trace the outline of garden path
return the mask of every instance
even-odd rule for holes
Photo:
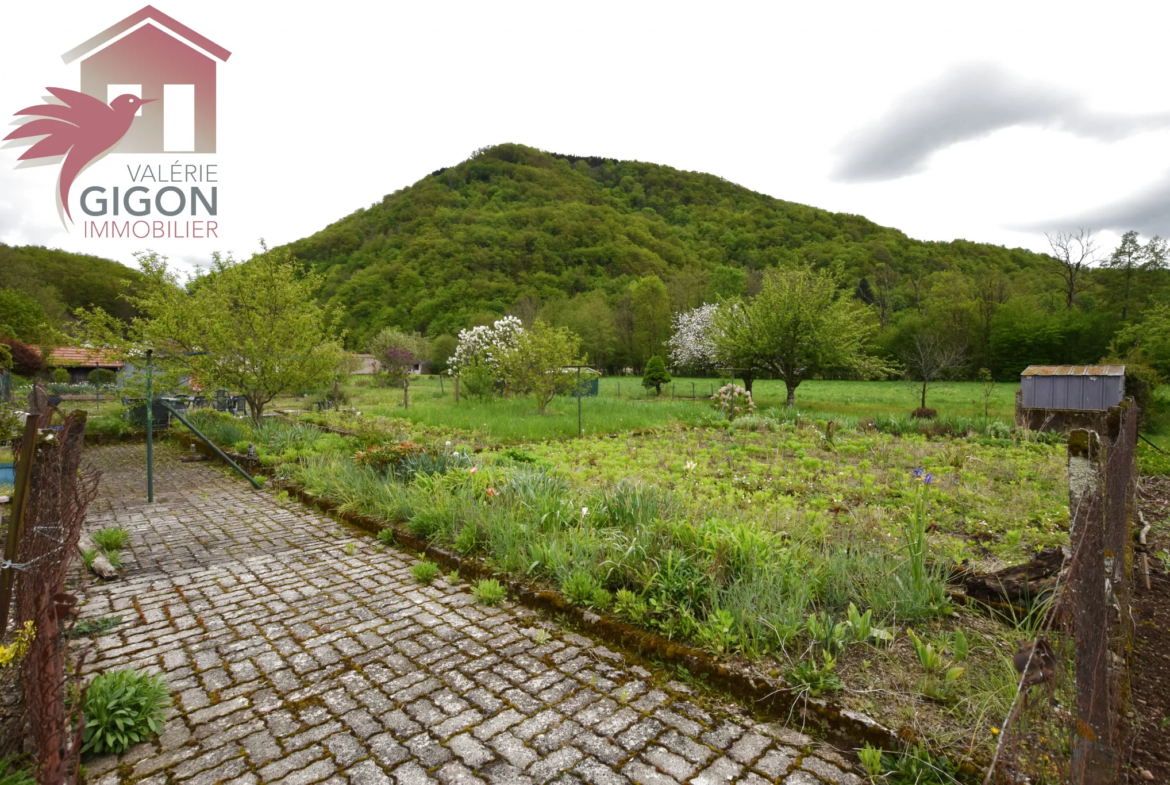
[[[156,503],[145,503],[144,448],[140,444],[90,448],[85,456],[102,472],[101,494],[90,510],[88,528],[121,525],[131,533],[122,580],[101,584],[91,580],[84,591],[82,618],[123,617],[112,633],[96,639],[86,670],[139,667],[166,674],[175,699],[161,736],[129,750],[120,760],[110,755],[87,762],[88,782],[201,785],[214,782],[579,783],[861,783],[840,758],[793,730],[751,720],[743,710],[700,708],[682,684],[672,683],[584,636],[565,630],[510,602],[492,609],[475,604],[468,586],[438,580],[426,587],[413,582],[409,569],[417,560],[297,502],[281,502],[268,490],[257,492],[215,464],[179,462],[180,450],[164,443],[156,447]]]

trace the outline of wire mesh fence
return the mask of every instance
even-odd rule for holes
[[[1131,633],[1129,607],[1133,553],[1131,531],[1136,482],[1137,409],[1130,400],[1105,412],[1094,429],[1075,429],[1068,434],[1068,466],[1070,510],[1069,547],[1060,576],[1050,594],[1031,609],[1022,609],[1028,634],[1012,659],[1020,678],[1011,710],[1003,722],[1000,741],[984,783],[1067,783],[1094,785],[1116,782],[1120,768],[1120,734],[1127,688],[1127,655]]]

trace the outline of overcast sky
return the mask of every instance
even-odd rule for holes
[[[91,184],[128,184],[125,164],[218,163],[220,240],[122,241],[83,238],[79,226],[65,232],[53,204],[58,166],[14,169],[21,148],[0,149],[0,243],[48,245],[133,262],[131,252],[148,246],[186,263],[201,263],[215,250],[247,256],[262,237],[271,245],[298,239],[487,145],[512,141],[562,153],[642,160],[715,174],[763,193],[835,211],[857,213],[921,239],[982,241],[1045,250],[1044,231],[1080,224],[1100,230],[1107,247],[1127,228],[1170,236],[1170,72],[1158,37],[1170,24],[1170,3],[968,3],[786,3],[383,3],[334,1],[326,4],[159,0],[157,7],[233,53],[219,68],[218,154],[211,156],[109,155],[79,177],[74,193]],[[79,87],[79,63],[63,64],[60,55],[142,7],[140,2],[15,3],[4,6],[4,46],[0,48],[0,115],[40,102],[46,87]]]

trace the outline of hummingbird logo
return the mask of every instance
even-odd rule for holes
[[[69,205],[70,188],[78,176],[88,167],[109,153],[128,132],[139,107],[158,99],[145,99],[129,94],[120,95],[108,104],[87,94],[67,89],[48,87],[48,92],[61,103],[50,103],[24,108],[14,114],[19,117],[28,116],[36,118],[20,126],[5,137],[3,141],[43,137],[19,157],[20,161],[64,157],[58,180],[57,196],[59,213],[73,222]]]

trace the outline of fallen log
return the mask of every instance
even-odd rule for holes
[[[1032,561],[988,574],[974,573],[966,579],[966,592],[969,597],[986,602],[994,602],[1029,605],[1051,593],[1054,588],[1065,560],[1064,548],[1055,547],[1041,550]]]

